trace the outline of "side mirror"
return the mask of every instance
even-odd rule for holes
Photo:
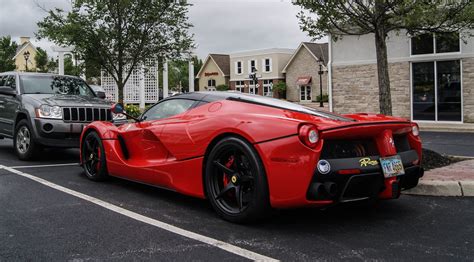
[[[122,104],[118,103],[117,103],[113,105],[112,104],[111,111],[115,114],[123,114],[124,112],[124,108]]]
[[[98,98],[103,99],[107,98],[106,97],[106,96],[105,92],[101,91],[97,91],[96,93]]]
[[[12,96],[16,96],[17,94],[16,90],[11,88],[12,87],[6,86],[1,86],[0,89],[0,94],[5,95]]]

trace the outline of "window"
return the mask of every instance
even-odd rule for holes
[[[235,91],[242,92],[244,92],[245,86],[245,85],[244,81],[236,81],[235,86]]]
[[[249,93],[252,94],[259,94],[259,86],[257,82],[256,86],[254,80],[250,80],[249,83]]]
[[[250,72],[248,73],[251,73],[255,71],[256,69],[257,71],[256,60],[250,60],[250,67],[249,65]]]
[[[157,120],[166,118],[183,113],[191,108],[191,107],[195,102],[194,100],[180,99],[170,99],[172,100],[167,100],[157,104],[144,113],[143,119],[148,121],[153,120]]]
[[[452,61],[441,61],[414,63],[412,64],[413,84],[413,120],[444,121],[462,121],[461,89],[460,64],[459,60]]]
[[[266,58],[265,60],[264,58],[264,68],[265,72],[271,72],[272,70],[272,62],[270,58]]]
[[[3,85],[6,86],[13,88],[11,89],[16,89],[16,77],[13,75],[9,75],[11,76],[5,76]]]
[[[53,76],[33,75],[21,75],[20,79],[23,90],[26,94],[51,94],[74,95],[79,95],[91,97],[95,97],[96,95],[86,83],[81,79],[73,77],[61,76],[57,75]]]
[[[438,34],[425,34],[411,38],[411,51],[412,55],[432,54],[439,53],[459,52],[460,50],[459,33],[440,33]]]
[[[264,80],[263,83],[263,95],[266,96],[273,97],[273,80]]]
[[[240,75],[241,73],[242,75],[242,61],[237,61],[236,64],[236,74]]]
[[[311,95],[311,86],[300,86],[300,100],[303,101],[308,102],[312,100]]]
[[[212,87],[216,87],[216,81],[213,79],[209,79],[208,82],[208,90],[211,86],[212,89]]]

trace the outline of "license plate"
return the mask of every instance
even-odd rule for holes
[[[399,155],[384,158],[380,158],[380,164],[381,164],[384,175],[386,178],[393,177],[405,174],[404,169],[402,162],[402,161]]]

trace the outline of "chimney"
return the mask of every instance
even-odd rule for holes
[[[20,45],[25,44],[23,43],[29,42],[30,38],[31,37],[20,37]]]

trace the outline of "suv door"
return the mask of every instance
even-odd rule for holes
[[[0,134],[6,134],[7,124],[6,122],[5,103],[6,102],[5,95],[0,94]],[[5,80],[8,76],[4,75],[0,75],[0,86],[4,86]]]
[[[8,136],[12,136],[13,132],[15,117],[17,111],[20,105],[19,99],[15,96],[1,95],[0,102],[0,112],[1,110],[0,116],[2,123],[3,121],[2,133]],[[9,75],[4,77],[3,81],[3,85],[11,88],[17,92],[16,75]]]

